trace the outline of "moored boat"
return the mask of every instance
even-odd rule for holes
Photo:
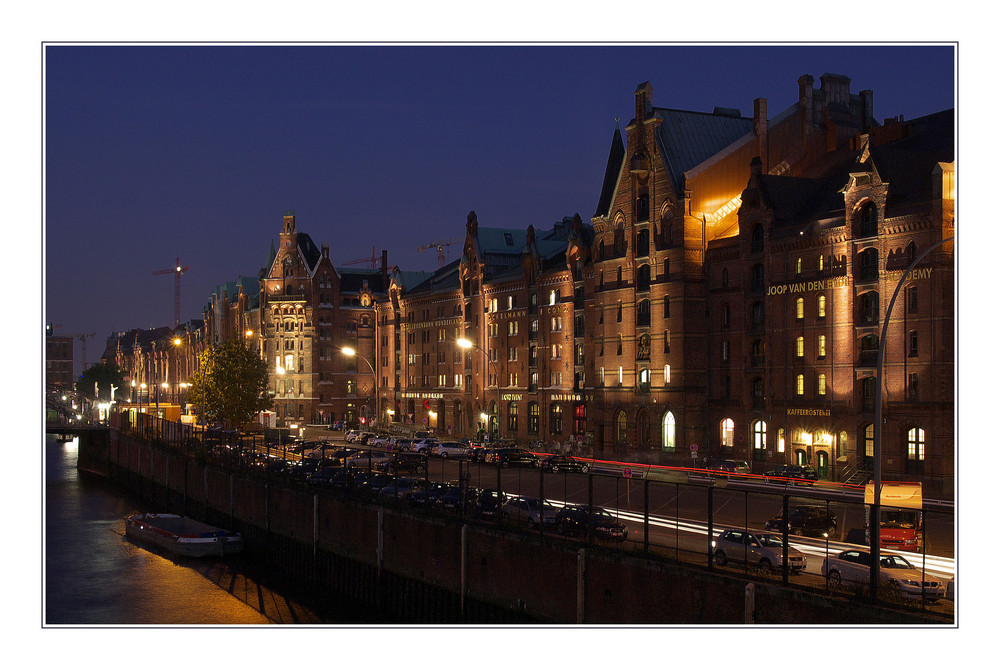
[[[155,545],[169,552],[188,557],[221,556],[240,552],[243,547],[243,539],[240,534],[216,527],[185,517],[174,514],[160,514],[147,513],[130,515],[126,519],[125,533],[127,538]]]

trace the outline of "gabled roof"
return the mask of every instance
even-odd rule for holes
[[[753,119],[739,116],[737,111],[718,108],[714,113],[697,112],[660,108],[654,108],[654,114],[663,121],[656,129],[657,146],[676,192],[681,190],[684,173],[710,158],[744,136],[753,131]]]
[[[625,147],[619,129],[616,125],[603,182],[601,193],[594,217],[608,216],[620,173],[625,153]]]

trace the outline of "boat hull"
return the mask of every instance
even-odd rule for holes
[[[232,532],[177,515],[169,514],[135,514],[126,518],[125,531],[126,537],[134,541],[158,547],[168,552],[186,557],[224,556],[240,552],[243,548],[243,537],[238,533]]]

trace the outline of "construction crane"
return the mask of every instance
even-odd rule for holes
[[[174,328],[179,327],[180,315],[180,278],[189,268],[189,266],[181,266],[178,257],[174,267],[153,272],[153,275],[173,274],[175,278],[175,302],[174,309],[175,315]]]
[[[372,254],[371,258],[365,258],[357,259],[343,263],[341,265],[352,265],[366,263],[370,264],[370,268],[373,270],[377,269],[379,260],[376,255],[375,248],[373,245],[372,250]]]
[[[430,249],[437,248],[438,252],[438,269],[442,268],[446,262],[444,247],[454,244],[464,242],[464,239],[460,239],[456,238],[442,241],[428,243],[428,244],[418,247],[417,251],[422,252]]]

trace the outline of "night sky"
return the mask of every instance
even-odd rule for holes
[[[754,98],[766,97],[771,119],[796,101],[799,75],[844,74],[852,79],[851,92],[873,89],[876,118],[921,116],[955,106],[954,48],[950,45],[732,46],[408,45],[51,45],[44,47],[44,320],[59,325],[55,334],[96,333],[88,342],[88,363],[96,362],[113,331],[174,325],[174,277],[153,272],[173,267],[176,258],[190,268],[181,280],[181,322],[200,317],[214,286],[261,270],[287,209],[295,210],[298,228],[329,248],[336,266],[388,252],[389,263],[407,270],[435,270],[437,251],[417,252],[421,244],[463,237],[466,214],[475,209],[482,226],[545,227],[576,212],[588,221],[597,204],[613,131],[632,119],[636,85],[651,81],[655,106],[711,112],[718,105],[752,116]],[[461,251],[456,244],[446,249],[449,262]]]

